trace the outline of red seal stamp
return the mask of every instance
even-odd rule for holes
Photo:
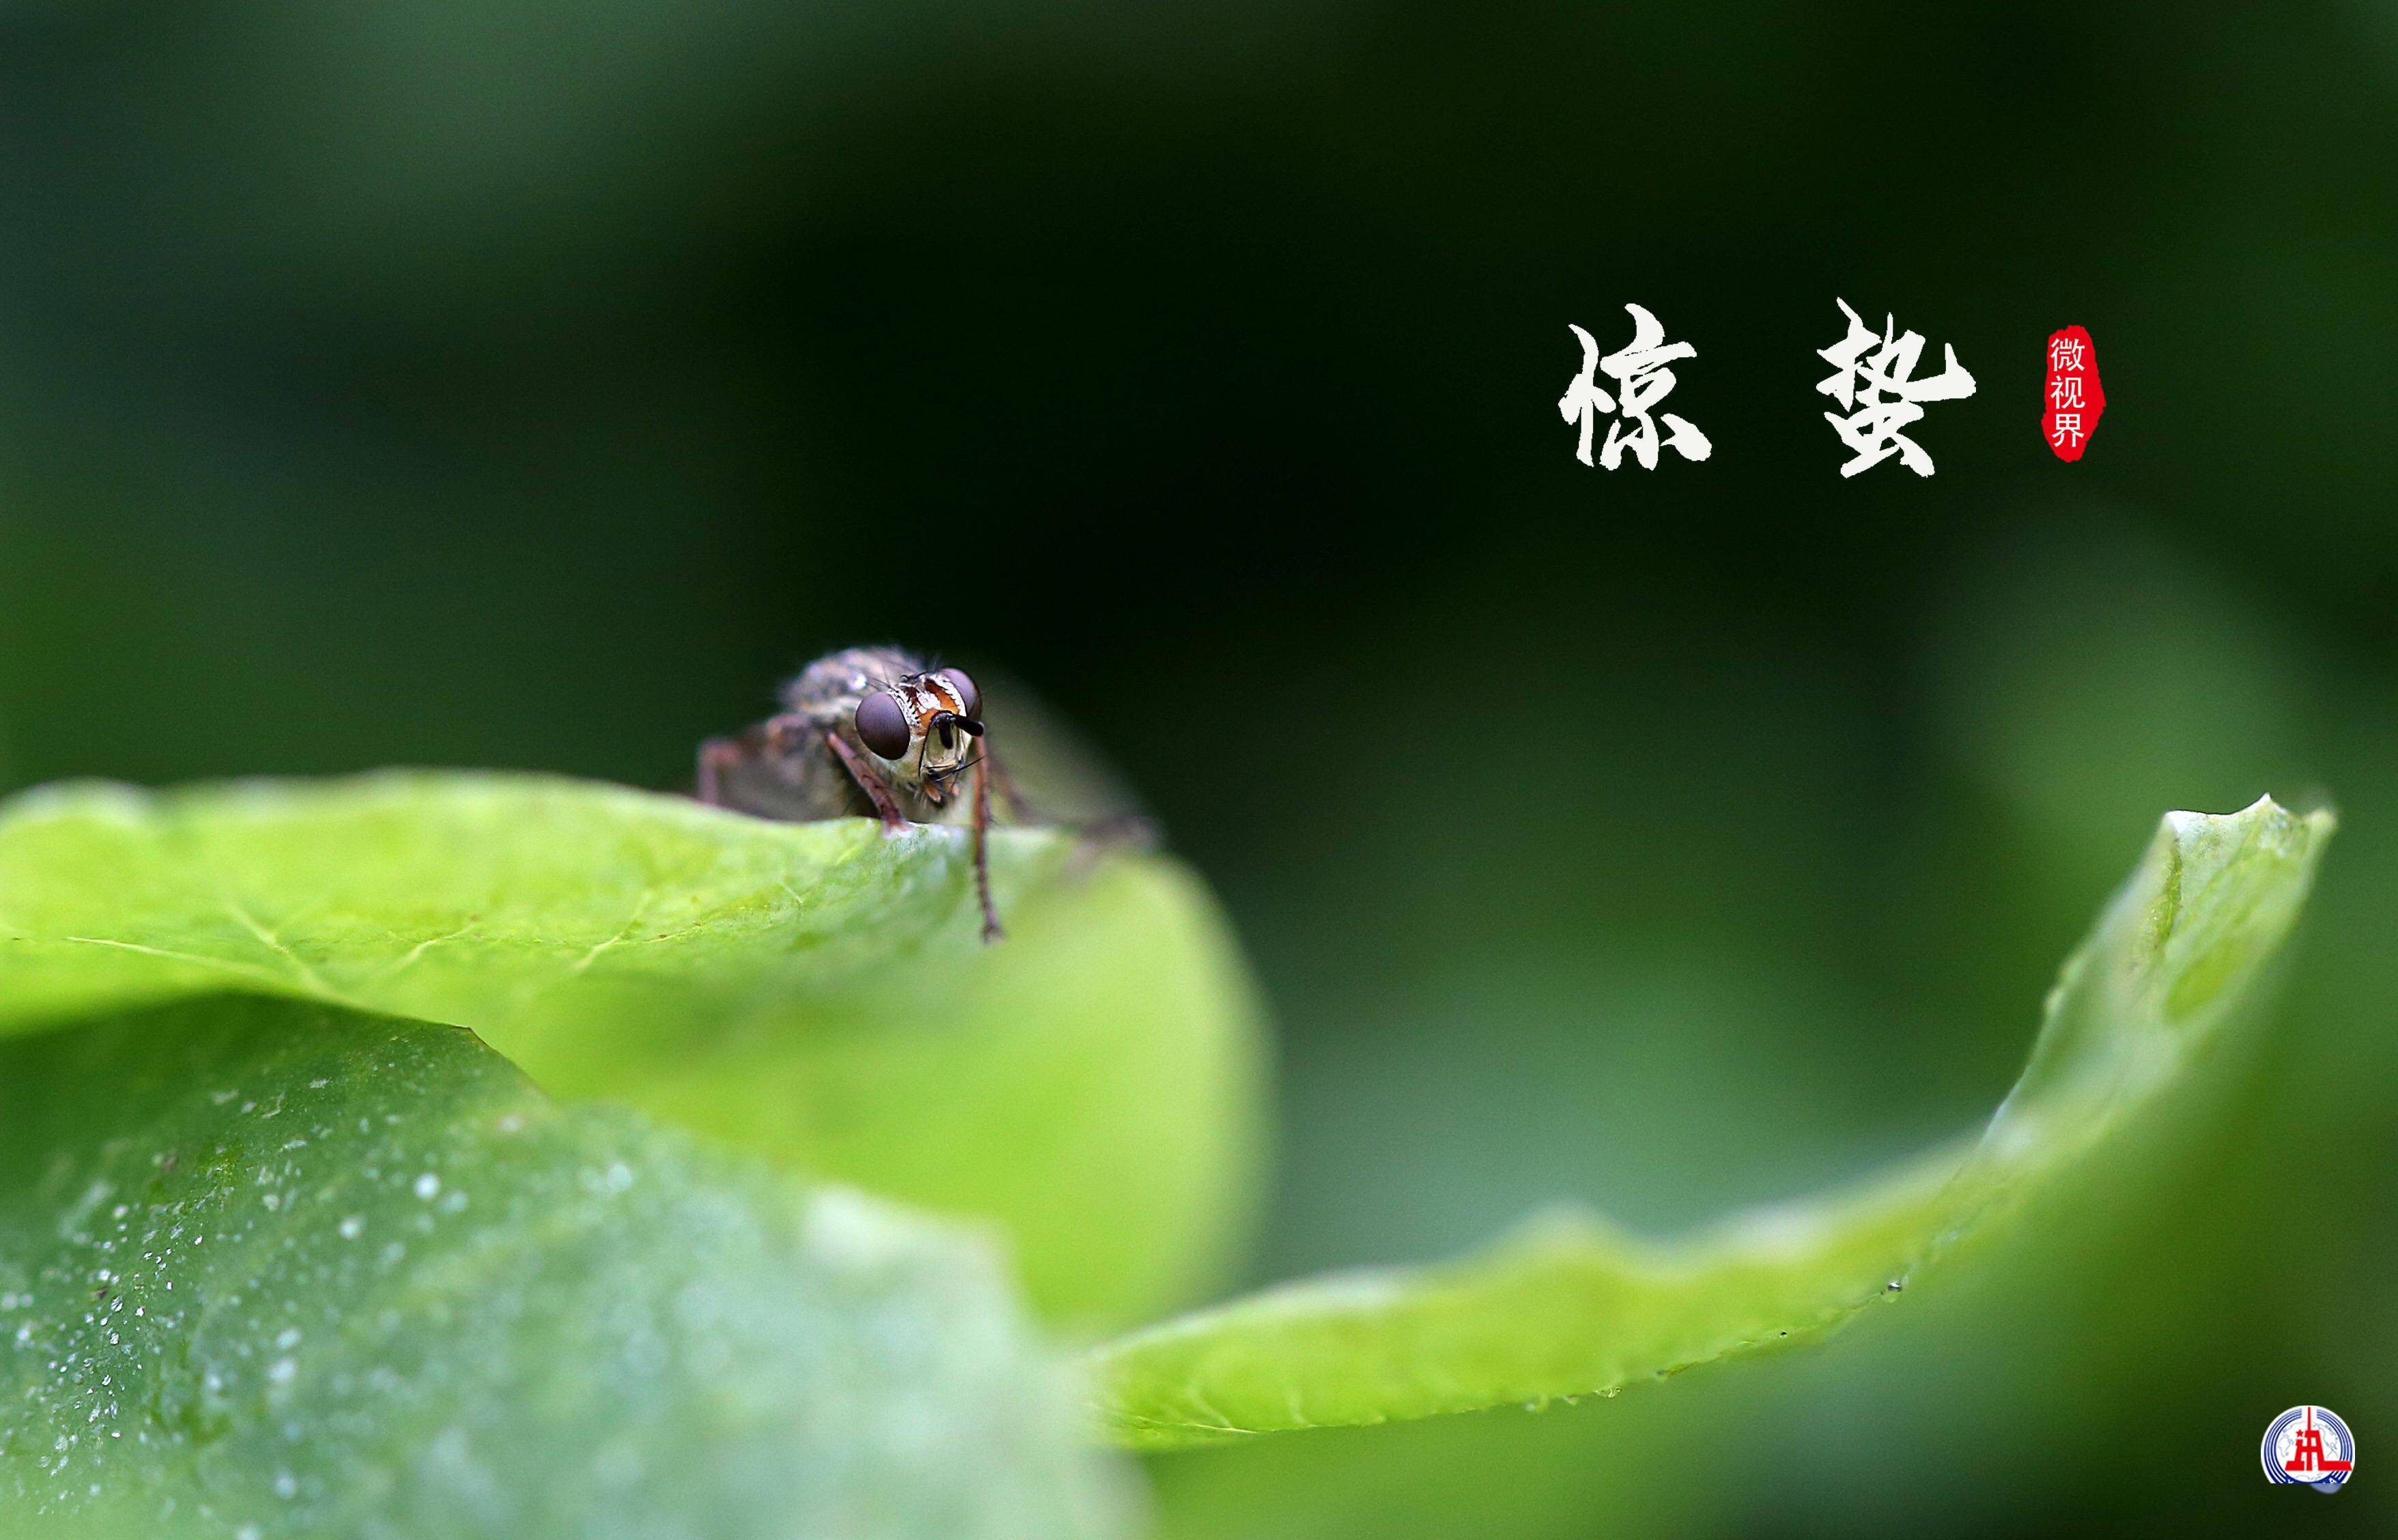
[[[2086,328],[2075,324],[2053,333],[2048,342],[2042,420],[2043,435],[2053,451],[2064,462],[2076,462],[2081,457],[2106,407],[2092,340]]]

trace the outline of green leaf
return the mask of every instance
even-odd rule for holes
[[[342,783],[239,783],[155,795],[100,784],[50,789],[16,799],[0,817],[0,1034],[33,1029],[100,1009],[226,988],[259,990],[469,1027],[555,1095],[621,1102],[776,1161],[1005,1227],[1035,1303],[1078,1326],[1138,1319],[1205,1286],[1246,1212],[1260,1094],[1258,1015],[1234,943],[1200,885],[1176,863],[1118,854],[1093,864],[1053,832],[996,831],[993,878],[1010,939],[987,948],[976,934],[965,831],[928,826],[888,838],[869,820],[780,825],[627,789],[519,775],[389,773]]]
[[[1858,1190],[1743,1216],[1676,1243],[1648,1243],[1578,1213],[1539,1223],[1486,1254],[1422,1270],[1368,1270],[1295,1283],[1134,1333],[1099,1350],[1093,1363],[1102,1418],[1115,1437],[1138,1446],[1172,1447],[1271,1431],[1373,1423],[1615,1390],[1626,1383],[1826,1329],[1898,1289],[1974,1223],[2073,1168],[2100,1138],[2173,1090],[2203,1051],[2214,1046],[2297,918],[2334,821],[2325,813],[2296,817],[2267,799],[2236,815],[2170,814],[2140,866],[2063,970],[2027,1069],[1977,1143],[1920,1156]]]
[[[1096,1536],[1118,1532],[1116,1473],[1091,1458],[1060,1375],[1029,1342],[996,1259],[979,1243],[842,1189],[813,1189],[618,1108],[561,1108],[465,1032],[287,999],[216,996],[0,1042],[0,1530],[11,1533],[546,1536]]]

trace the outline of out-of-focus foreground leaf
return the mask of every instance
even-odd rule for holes
[[[1115,1436],[1137,1446],[1169,1447],[1279,1430],[1375,1423],[1591,1393],[1828,1328],[1891,1293],[1974,1222],[2069,1168],[2110,1130],[2170,1090],[2223,1029],[2297,917],[2333,822],[2328,814],[2297,817],[2267,799],[2236,815],[2170,814],[2137,870],[2063,970],[2027,1069],[1976,1144],[1927,1153],[1857,1191],[1742,1216],[1678,1243],[1647,1243],[1581,1213],[1543,1222],[1485,1255],[1421,1270],[1365,1270],[1291,1284],[1135,1333],[1100,1350],[1094,1365],[1101,1414]]]
[[[687,1537],[1105,1535],[1119,1530],[1115,1474],[1084,1449],[1071,1393],[1029,1338],[998,1261],[979,1243],[842,1189],[813,1188],[618,1108],[561,1108],[465,1032],[288,999],[219,995],[0,1042],[0,1531],[12,1534]]]
[[[234,987],[469,1027],[556,1096],[615,1100],[777,1161],[931,1207],[998,1220],[1009,1235],[1030,1294],[1051,1317],[1085,1324],[1138,1319],[1204,1284],[1241,1219],[1252,1173],[1260,1080],[1256,1010],[1235,945],[1200,885],[1169,860],[1112,854],[1087,872],[1070,837],[1030,829],[995,832],[992,877],[1010,939],[989,948],[977,938],[964,831],[923,827],[888,838],[869,820],[780,825],[622,788],[526,776],[418,772],[321,783],[243,783],[152,795],[109,785],[65,786],[20,797],[0,817],[0,1034],[37,1029],[99,1010]]]

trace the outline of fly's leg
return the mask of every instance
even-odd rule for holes
[[[1150,821],[1138,813],[1120,812],[1080,823],[1060,823],[1045,818],[1020,791],[995,749],[986,742],[979,759],[990,766],[993,786],[1012,821],[1019,824],[1058,827],[1092,846],[1129,845],[1143,850],[1157,845],[1156,832]]]
[[[1079,824],[1055,824],[1043,818],[1018,788],[987,739],[977,764],[986,767],[1012,821],[1020,824],[1053,826],[1075,837],[1075,850],[1065,870],[1068,877],[1084,877],[1106,853],[1120,847],[1141,850],[1154,849],[1158,843],[1155,826],[1138,813],[1119,812]],[[987,822],[987,813],[978,812],[978,818]]]
[[[1064,877],[1072,880],[1085,879],[1106,855],[1119,850],[1144,851],[1154,850],[1159,843],[1155,827],[1146,817],[1133,813],[1118,813],[1080,824],[1065,826],[1076,842],[1064,869]]]
[[[977,892],[983,921],[983,939],[988,944],[1004,937],[991,896],[988,864],[987,838],[990,823],[989,779],[978,762],[974,776],[973,829],[973,861]],[[896,833],[909,824],[880,779],[864,766],[855,753],[835,731],[824,729],[824,738],[882,816],[886,833]]]
[[[886,834],[896,833],[907,826],[909,822],[883,783],[860,759],[857,754],[831,729],[822,729],[823,736],[852,778],[871,802],[882,820]]]
[[[720,807],[725,807],[722,780],[726,772],[755,759],[764,745],[759,730],[753,729],[736,737],[711,738],[703,742],[697,754],[696,770],[696,797],[701,803]]]
[[[997,757],[994,747],[986,740],[979,757],[980,762],[988,766],[996,789],[1006,807],[1009,818],[1019,824],[1033,824],[1043,822],[1032,805],[1022,794]]]
[[[701,745],[696,759],[695,793],[697,800],[711,806],[731,807],[725,797],[725,778],[728,772],[773,757],[788,755],[804,740],[805,731],[813,726],[805,716],[787,713],[752,727],[735,736],[707,739]]]
[[[729,762],[736,762],[741,757],[738,745],[733,739],[712,738],[703,742],[698,752],[696,763],[696,799],[705,804],[721,807],[721,774]]]
[[[1012,821],[1052,827],[1074,837],[1074,851],[1065,864],[1066,878],[1082,881],[1111,850],[1157,850],[1159,828],[1138,813],[1112,813],[1083,823],[1049,823],[1017,787],[1017,782],[987,739],[975,765],[990,765],[990,784],[997,788]],[[978,819],[988,817],[978,803]]]
[[[977,757],[974,772],[973,831],[973,861],[977,890],[983,918],[983,941],[988,944],[1003,939],[1004,934],[991,896],[987,849],[990,821],[990,797],[991,776],[987,755]]]

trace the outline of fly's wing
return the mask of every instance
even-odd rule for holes
[[[971,670],[983,696],[984,747],[994,764],[992,811],[996,823],[1090,828],[1149,824],[1148,814],[1125,780],[1058,713],[1018,680],[977,665]]]
[[[741,751],[718,768],[718,794],[721,806],[754,816],[779,821],[810,822],[847,816],[874,814],[871,803],[821,738],[811,733],[807,741],[783,753],[767,748],[756,729],[737,741]]]

